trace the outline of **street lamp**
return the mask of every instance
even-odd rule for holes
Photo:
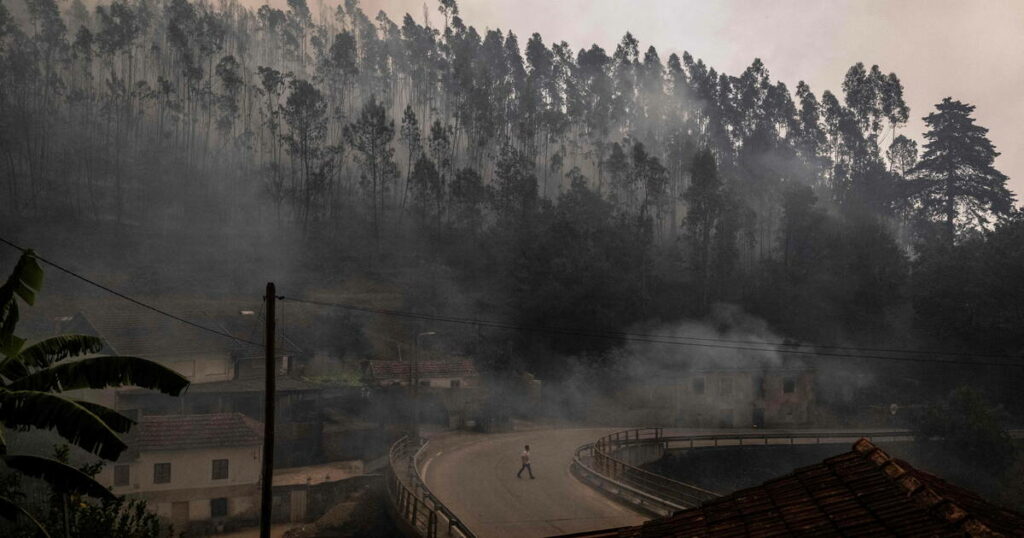
[[[431,331],[417,334],[415,340],[415,344],[411,374],[412,382],[414,411],[413,424],[413,433],[416,439],[419,440],[419,412],[418,391],[419,381],[418,372],[419,350],[419,342],[421,337],[435,335],[435,332]]]

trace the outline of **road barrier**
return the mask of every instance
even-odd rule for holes
[[[405,533],[424,538],[452,537],[461,538],[476,538],[474,534],[440,501],[432,494],[420,475],[418,460],[427,443],[421,439],[414,440],[404,435],[389,448],[386,482],[388,498],[393,517],[400,523]]]
[[[660,459],[666,452],[706,447],[784,445],[850,444],[862,438],[874,441],[909,441],[914,439],[913,433],[905,430],[863,431],[780,432],[762,433],[758,432],[666,435],[663,428],[637,428],[613,433],[577,448],[571,466],[572,473],[583,482],[639,510],[658,516],[671,514],[719,497],[718,493],[644,470],[640,466]],[[386,472],[389,507],[406,534],[424,538],[450,537],[476,538],[460,519],[430,492],[420,474],[419,460],[427,445],[423,440],[403,437],[390,447]],[[1023,438],[1024,430],[1010,430],[1011,437]]]
[[[571,470],[582,481],[631,506],[655,515],[668,515],[680,510],[695,507],[721,495],[711,491],[644,470],[640,466],[660,459],[667,451],[709,447],[765,445],[791,445],[852,443],[861,438],[872,440],[901,441],[913,440],[913,433],[901,430],[875,431],[844,431],[785,433],[733,433],[666,435],[663,428],[640,428],[615,432],[576,449]]]

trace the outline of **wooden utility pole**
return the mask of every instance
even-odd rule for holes
[[[262,459],[260,526],[260,538],[270,538],[270,533],[273,497],[272,496],[274,461],[275,396],[276,392],[275,381],[276,370],[275,355],[275,309],[276,291],[274,283],[269,282],[266,287],[266,297],[265,358],[264,431]]]

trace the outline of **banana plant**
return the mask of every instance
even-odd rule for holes
[[[0,289],[0,432],[0,460],[13,470],[45,481],[58,491],[106,499],[115,497],[112,492],[87,474],[67,464],[45,457],[9,454],[4,439],[4,428],[25,432],[32,429],[53,430],[68,442],[107,460],[116,460],[127,447],[120,435],[128,432],[134,424],[132,420],[110,408],[67,395],[71,390],[132,386],[155,390],[174,396],[178,395],[190,384],[187,379],[176,372],[155,362],[136,357],[116,356],[93,356],[105,347],[101,339],[86,335],[59,335],[26,345],[26,340],[15,335],[15,331],[19,318],[19,300],[30,306],[34,304],[43,282],[43,271],[33,251],[25,250],[10,276]],[[9,498],[0,496],[0,516],[10,520],[24,516],[35,525],[41,535],[48,536],[46,529],[25,509]]]

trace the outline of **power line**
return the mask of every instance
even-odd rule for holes
[[[141,307],[195,328],[243,343],[259,347],[265,346],[247,339],[239,338],[227,332],[216,329],[194,322],[133,298],[125,294],[112,289],[34,253],[34,257],[40,261],[58,270],[127,301]],[[0,242],[26,253],[28,249],[23,248],[0,236]]]
[[[425,314],[421,313],[369,307],[348,304],[284,297],[281,300],[318,306],[336,308],[353,311],[413,319],[530,332],[620,340],[635,342],[742,351],[775,352],[784,354],[805,356],[881,360],[938,364],[956,364],[982,366],[1010,366],[1023,367],[1024,363],[1016,363],[985,361],[951,360],[917,357],[905,357],[881,355],[842,353],[793,349],[781,349],[777,347],[762,347],[771,343],[748,343],[718,338],[715,343],[685,341],[676,336],[606,331],[597,331],[545,326],[526,326],[492,320]]]
[[[952,357],[958,356],[965,357],[1016,359],[1022,358],[1014,355],[958,352],[947,352],[935,350],[917,350],[852,346],[820,345],[814,344],[819,349],[876,353],[892,353],[933,356],[938,355]],[[617,337],[636,337],[719,343],[763,346],[798,347],[799,343],[790,342],[746,340],[705,337],[627,332],[611,331],[601,331],[602,334]],[[340,306],[353,310],[362,309],[353,305],[339,305],[326,303],[322,304],[316,301],[304,301],[313,304],[319,304],[323,306]],[[443,316],[447,321],[458,320],[476,324],[480,321],[469,318],[454,318]],[[559,327],[546,327],[547,330],[552,328],[571,331],[580,331],[578,329]],[[402,312],[405,317],[414,317],[420,315],[406,312]],[[288,300],[303,302],[297,299],[290,298]],[[399,315],[393,311],[387,311],[395,315]]]
[[[843,353],[789,349],[793,344],[786,342],[755,341],[718,338],[607,331],[597,331],[547,326],[524,326],[492,320],[425,314],[413,312],[365,307],[355,305],[294,298],[282,296],[278,298],[298,303],[414,319],[522,331],[621,340],[636,342],[743,351],[774,352],[794,355],[881,360],[908,362],[994,366],[1024,366],[1024,364],[986,361],[946,360],[941,359]],[[195,328],[253,346],[264,347],[261,343],[237,337],[227,332],[202,325],[143,302],[103,285],[36,254],[37,259],[69,275],[141,307]],[[838,346],[816,346],[820,348],[836,350],[912,354],[1017,359],[1008,355],[983,354]],[[23,252],[27,250],[1,237],[0,242]]]

